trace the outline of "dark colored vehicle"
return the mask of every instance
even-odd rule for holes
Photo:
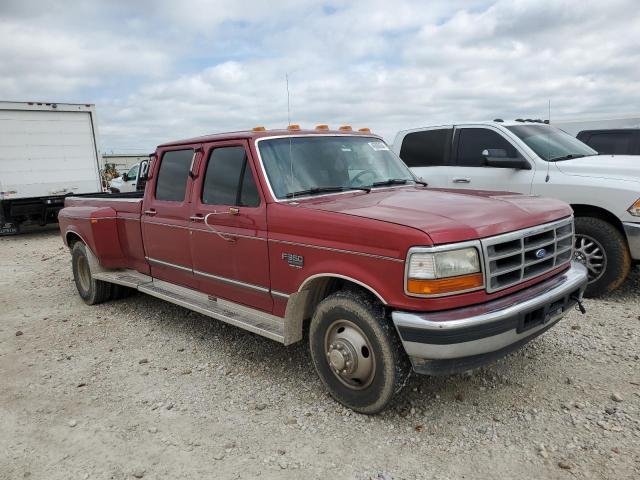
[[[625,155],[640,155],[640,129],[599,129],[597,130],[584,130],[578,133],[577,138],[595,150],[600,154]]]

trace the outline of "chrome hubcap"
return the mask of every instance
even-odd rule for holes
[[[588,271],[588,277],[589,283],[597,281],[603,274],[606,268],[607,261],[605,251],[601,244],[593,238],[589,236],[580,234],[576,234],[575,238],[574,259],[587,267]]]
[[[325,351],[330,368],[336,377],[345,385],[353,389],[361,389],[367,387],[374,378],[375,370],[375,358],[369,342],[362,330],[353,323],[347,320],[337,320],[328,328],[325,338]]]

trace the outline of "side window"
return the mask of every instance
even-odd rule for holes
[[[498,133],[488,129],[482,128],[464,128],[459,130],[459,136],[457,152],[457,166],[480,167],[485,166],[485,159],[482,153],[485,150],[494,150],[494,155],[498,155],[511,158],[516,158],[521,156],[513,145]]]
[[[191,149],[185,150],[171,151],[164,153],[161,159],[156,187],[156,199],[164,201],[175,201],[179,202],[184,200],[185,196],[187,181],[194,151]]]
[[[450,146],[451,140],[452,129],[437,129],[433,130],[409,133],[403,139],[399,157],[410,167],[442,166],[446,164]]]
[[[131,168],[127,174],[128,179],[131,180],[136,180],[137,178],[139,166],[139,164],[138,164]]]
[[[601,154],[632,154],[633,135],[632,132],[609,132],[607,133],[593,133],[587,144]]]
[[[257,207],[260,202],[257,188],[244,147],[239,146],[215,148],[210,154],[203,185],[202,200],[203,204],[220,205],[228,205],[252,207]]]

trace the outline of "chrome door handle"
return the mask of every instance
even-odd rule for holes
[[[457,184],[466,183],[471,183],[471,179],[470,178],[462,177],[456,177],[452,179],[453,183],[459,183]]]
[[[157,213],[158,212],[154,209],[149,209],[144,211],[144,214],[150,216],[155,216]]]
[[[204,222],[205,218],[203,215],[197,214],[199,215],[196,215],[189,217],[191,221],[196,222]]]

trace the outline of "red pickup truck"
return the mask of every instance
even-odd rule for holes
[[[63,238],[71,252],[73,272],[79,295],[90,305],[120,296],[129,287],[288,345],[300,341],[307,332],[312,359],[321,380],[335,399],[358,412],[372,413],[382,410],[400,389],[412,369],[425,375],[448,374],[474,368],[513,351],[554,325],[571,308],[580,302],[588,278],[584,266],[572,262],[573,222],[571,207],[557,200],[494,192],[433,189],[417,179],[378,136],[346,127],[333,131],[322,125],[311,131],[292,126],[285,130],[253,130],[207,136],[160,145],[150,160],[144,193],[104,194],[68,198],[58,217]]]

